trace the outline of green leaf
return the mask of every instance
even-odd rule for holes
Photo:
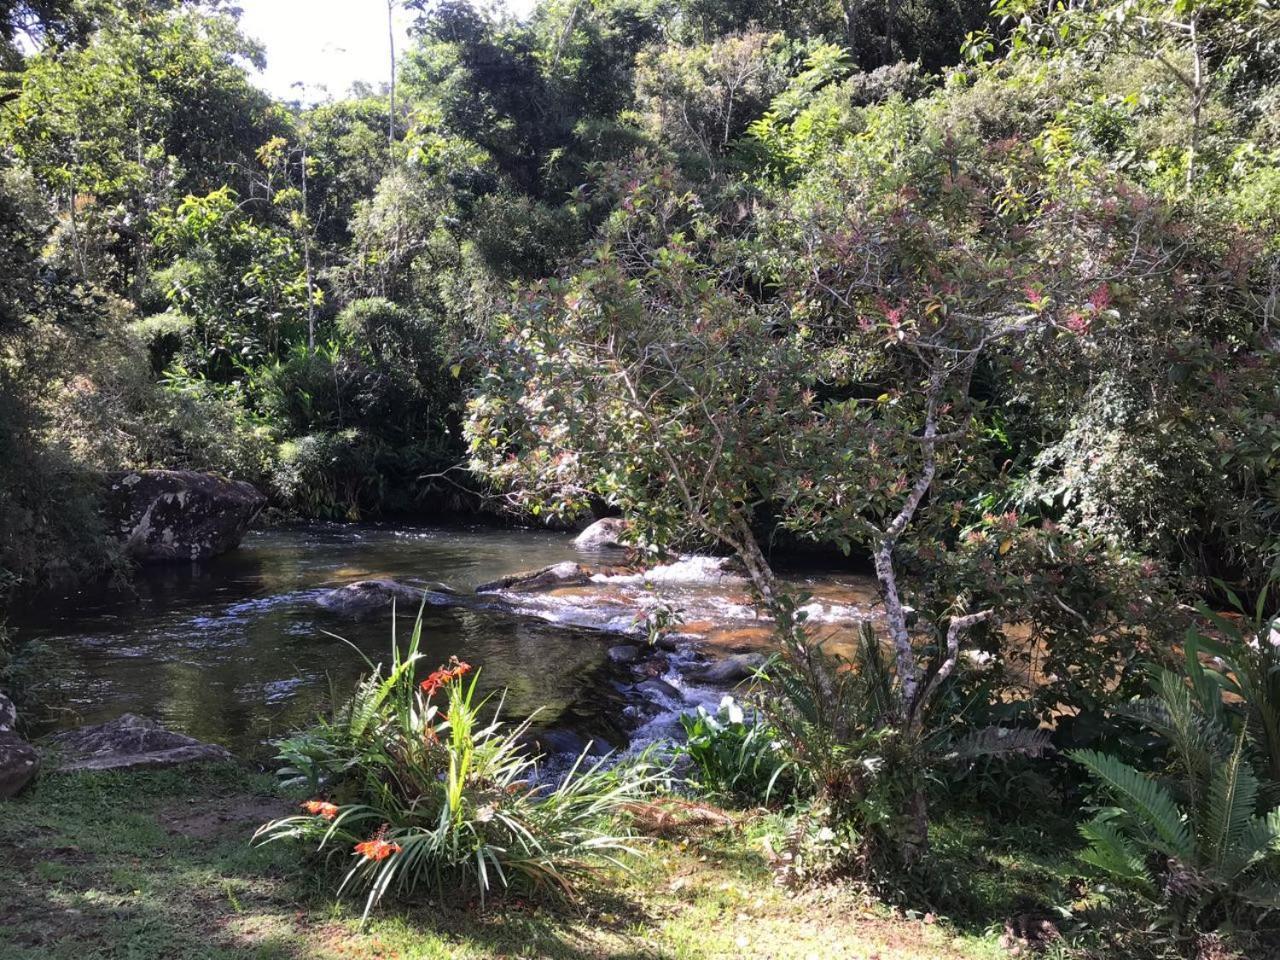
[[[1175,856],[1188,862],[1194,862],[1195,854],[1194,843],[1182,812],[1167,789],[1134,768],[1111,756],[1092,750],[1075,750],[1068,755],[1087,769],[1109,789],[1159,840],[1159,848],[1169,856]]]

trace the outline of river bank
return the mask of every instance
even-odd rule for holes
[[[603,874],[572,904],[497,902],[486,907],[438,904],[424,897],[411,905],[387,905],[360,931],[358,905],[336,905],[317,871],[302,869],[303,851],[283,844],[252,848],[247,841],[258,823],[288,810],[295,799],[278,796],[274,780],[232,762],[150,773],[47,775],[7,808],[0,826],[0,884],[9,891],[0,910],[0,959],[7,960],[88,960],[123,957],[229,960],[233,958],[378,958],[384,960],[515,958],[578,960],[754,958],[922,960],[1002,957],[999,922],[898,915],[868,899],[855,887],[823,887],[796,894],[774,885],[762,840],[775,825],[767,815],[737,814],[731,829],[642,840],[643,857]],[[993,899],[1052,876],[1052,867],[980,846],[974,829],[966,834],[964,853],[1005,867]],[[991,903],[993,919],[1008,904]]]

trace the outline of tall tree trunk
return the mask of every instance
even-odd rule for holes
[[[387,16],[390,65],[389,102],[388,129],[388,159],[393,159],[395,139],[396,91],[396,51],[393,13],[394,9],[394,0],[387,0]]]

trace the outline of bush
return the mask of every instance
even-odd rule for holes
[[[714,715],[701,706],[695,714],[682,714],[680,721],[687,738],[679,751],[689,758],[697,772],[696,787],[701,791],[739,801],[764,804],[792,796],[795,790],[796,771],[792,762],[785,757],[775,732],[758,713],[749,713],[730,696],[726,694]]]
[[[1032,728],[989,726],[956,733],[956,718],[935,709],[918,722],[904,724],[899,717],[897,679],[870,624],[864,623],[852,659],[832,654],[806,636],[802,615],[785,603],[775,611],[781,614],[783,652],[762,670],[771,695],[764,697],[765,715],[796,772],[801,792],[809,799],[788,839],[790,870],[798,877],[835,873],[853,874],[893,891],[903,891],[905,882],[914,888],[927,866],[928,826],[926,784],[942,768],[984,757],[1003,758],[1040,755],[1048,746],[1048,733]]]
[[[403,656],[395,646],[389,672],[373,666],[344,707],[312,731],[280,743],[284,777],[299,777],[326,796],[303,804],[306,814],[269,822],[254,837],[262,842],[293,837],[311,842],[331,857],[345,851],[354,859],[338,891],[367,890],[365,916],[389,892],[408,897],[425,885],[439,897],[462,898],[510,890],[571,894],[580,878],[631,850],[623,820],[627,807],[656,785],[659,773],[643,760],[611,766],[605,758],[587,764],[585,752],[557,785],[539,782],[537,759],[523,747],[530,721],[507,727],[498,717],[501,703],[489,721],[480,719],[486,702],[476,698],[476,675],[466,678],[471,666],[455,659],[417,684],[421,619]]]
[[[1260,762],[1260,770],[1265,778],[1280,788],[1280,617],[1268,612],[1268,604],[1280,582],[1280,572],[1274,572],[1261,591],[1253,608],[1248,610],[1233,591],[1226,591],[1237,616],[1228,617],[1212,613],[1202,605],[1201,612],[1216,625],[1221,634],[1221,640],[1193,630],[1188,633],[1185,649],[1188,667],[1202,702],[1210,698],[1232,724],[1245,732]],[[1222,671],[1209,672],[1202,667],[1199,656],[1201,651],[1216,657],[1222,666]],[[1229,695],[1229,702],[1222,702],[1222,691]]]
[[[1224,926],[1249,930],[1280,901],[1280,888],[1275,871],[1280,865],[1280,807],[1264,802],[1258,779],[1248,765],[1245,731],[1233,736],[1223,724],[1216,697],[1208,709],[1185,678],[1161,669],[1152,676],[1156,697],[1130,704],[1123,711],[1163,737],[1170,749],[1168,769],[1147,773],[1099,751],[1079,750],[1070,755],[1093,775],[1113,805],[1103,807],[1079,831],[1090,844],[1081,858],[1146,904],[1162,926],[1179,939]]]

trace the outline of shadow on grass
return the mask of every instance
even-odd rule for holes
[[[542,956],[570,960],[648,960],[663,956],[634,934],[652,922],[641,906],[619,893],[595,885],[578,904],[531,904],[508,899],[477,910],[431,905],[427,894],[415,904],[384,903],[363,931],[358,922],[361,904],[334,904],[332,874],[307,864],[303,852],[284,844],[251,848],[246,841],[271,805],[271,781],[231,764],[119,776],[46,776],[20,798],[7,804],[0,822],[0,887],[8,891],[0,902],[0,960],[95,960],[99,958],[222,960],[227,958],[434,957]]]

